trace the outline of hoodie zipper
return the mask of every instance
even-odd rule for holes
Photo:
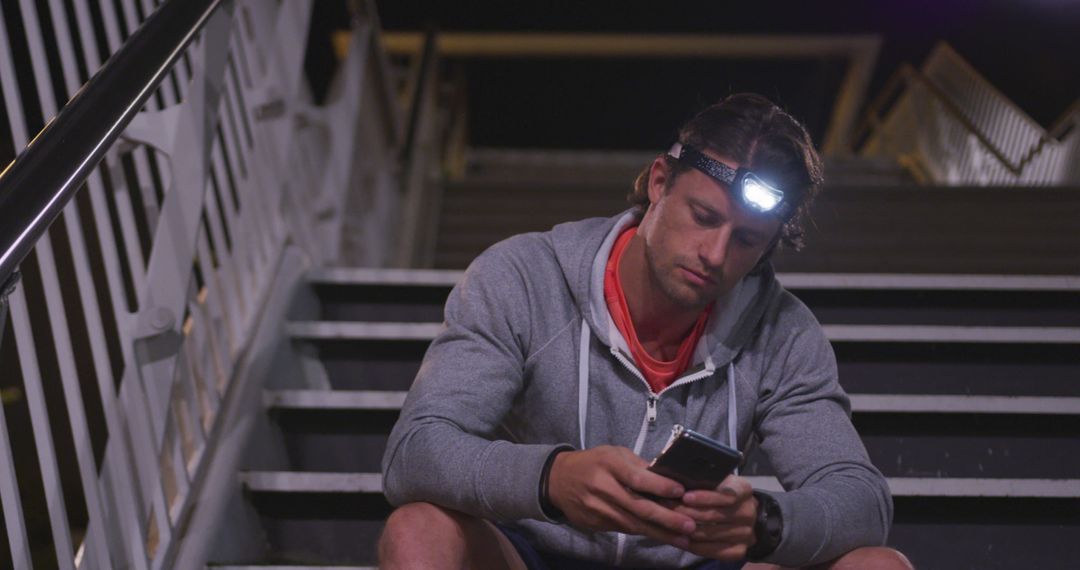
[[[650,394],[647,400],[647,415],[646,413],[647,423],[650,428],[655,424],[657,416],[656,406],[658,398],[658,395]]]
[[[646,416],[643,422],[633,449],[635,454],[640,454],[644,441],[644,437],[648,429],[654,426],[657,420],[657,408],[660,397],[669,389],[688,384],[712,375],[713,370],[703,367],[688,375],[680,378],[658,393],[654,393],[643,375],[631,361],[628,357],[615,347],[610,347],[611,354],[646,386],[649,394],[646,401]]]
[[[654,393],[643,375],[623,353],[612,345],[609,352],[645,385],[649,393],[646,403],[646,416],[643,422],[633,448],[634,454],[640,456],[647,432],[655,426],[657,418],[657,406],[660,396],[669,389],[674,387],[688,384],[711,375],[713,371],[705,367],[691,374],[678,379],[670,385],[658,393]],[[625,533],[617,533],[617,545],[614,565],[620,565],[624,556],[626,537]]]

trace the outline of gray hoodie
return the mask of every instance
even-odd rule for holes
[[[445,327],[430,346],[389,441],[383,463],[385,494],[393,505],[423,500],[513,526],[541,549],[618,566],[681,567],[702,560],[695,555],[639,536],[584,532],[546,518],[538,501],[539,476],[546,458],[558,446],[568,444],[580,449],[602,445],[622,445],[649,460],[659,452],[677,423],[747,450],[750,445],[761,445],[786,492],[775,494],[785,523],[782,543],[766,561],[794,566],[829,560],[857,546],[884,544],[891,523],[892,503],[886,482],[871,462],[849,419],[850,403],[838,384],[834,352],[811,311],[778,284],[770,267],[747,277],[716,303],[689,370],[658,395],[651,392],[610,316],[603,294],[604,268],[617,235],[637,220],[630,210],[618,216],[560,224],[548,232],[518,235],[495,245],[475,259],[445,304]]]

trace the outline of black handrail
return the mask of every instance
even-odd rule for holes
[[[19,265],[68,203],[127,125],[142,108],[171,68],[217,8],[229,0],[170,0],[163,3],[74,96],[0,175],[0,284],[9,283]]]

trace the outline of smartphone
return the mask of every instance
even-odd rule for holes
[[[743,454],[737,450],[706,436],[677,424],[673,428],[671,437],[661,452],[649,465],[649,470],[678,482],[687,490],[704,489],[714,489],[743,462]]]

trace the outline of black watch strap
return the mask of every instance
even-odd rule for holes
[[[778,502],[769,494],[755,490],[753,494],[759,503],[757,517],[754,525],[755,543],[747,552],[748,560],[755,561],[763,559],[773,553],[781,542],[783,533],[783,522],[780,508]]]
[[[564,514],[551,502],[549,494],[549,482],[550,472],[557,454],[567,451],[572,451],[574,448],[567,446],[562,446],[553,450],[547,458],[542,468],[539,485],[539,503],[542,511],[550,520],[560,521],[565,519]]]

